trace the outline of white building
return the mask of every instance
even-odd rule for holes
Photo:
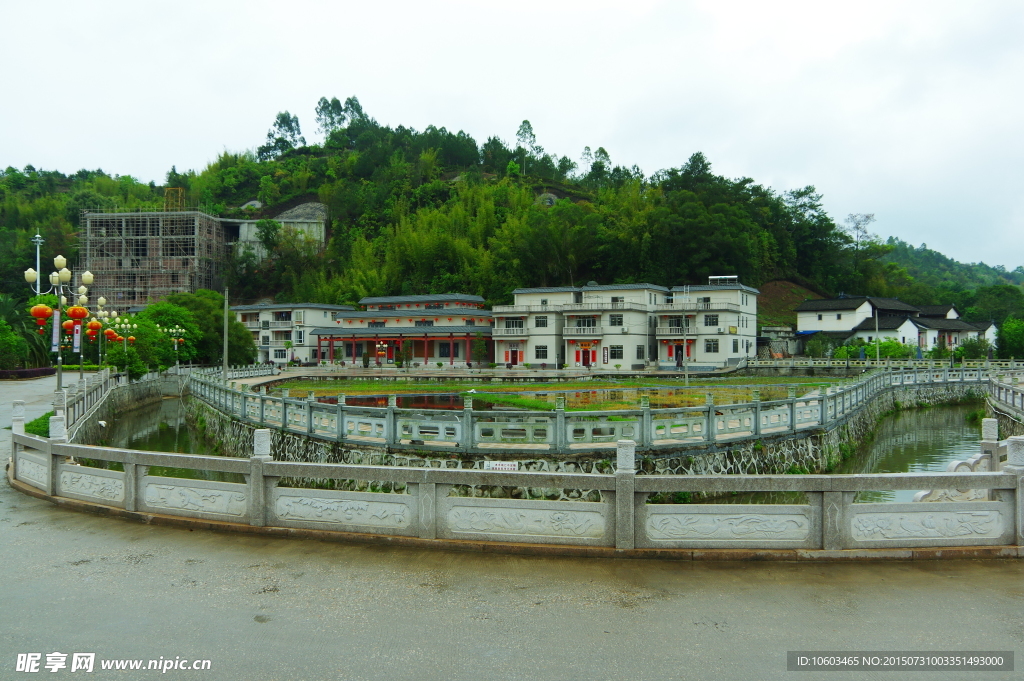
[[[315,329],[331,324],[337,314],[354,309],[350,306],[304,303],[288,304],[260,304],[232,306],[230,309],[252,334],[259,352],[258,361],[283,364],[292,361],[306,363],[318,361],[317,338],[313,333]]]
[[[634,284],[598,285],[595,281],[581,287],[522,288],[514,291],[515,304],[494,307],[495,327],[493,331],[497,361],[512,364],[546,364],[554,366],[642,369],[653,364],[663,368],[674,368],[686,361],[687,367],[712,369],[735,363],[756,353],[757,290],[738,283],[737,277],[712,277],[707,285],[669,288],[648,283]]]

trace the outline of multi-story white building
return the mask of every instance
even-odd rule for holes
[[[320,359],[317,346],[317,337],[313,334],[314,330],[331,324],[337,314],[354,309],[350,306],[304,303],[288,304],[261,304],[233,306],[229,309],[236,314],[236,319],[244,324],[251,332],[259,353],[258,361],[263,362],[285,363],[295,361],[303,363],[316,362]]]
[[[597,285],[595,281],[581,287],[522,288],[514,291],[515,304],[494,307],[495,326],[493,332],[497,361],[511,364],[593,366],[606,369],[617,368],[642,369],[653,364],[666,369],[682,365],[709,369],[734,364],[756,352],[757,290],[738,283],[737,277],[712,277],[708,285],[667,287],[645,283],[637,284]]]
[[[677,286],[672,288],[670,300],[656,306],[657,322],[658,366],[678,366],[685,362],[700,366],[718,367],[736,364],[743,359],[756,356],[757,320],[757,289],[741,284],[736,276],[709,277],[708,285]]]

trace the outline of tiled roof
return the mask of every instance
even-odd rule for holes
[[[367,297],[362,298],[359,302],[360,305],[376,305],[380,304],[430,302],[469,302],[482,304],[485,300],[479,296],[464,294],[447,293],[447,294],[414,295],[400,296],[389,296]]]
[[[958,319],[952,319],[928,317],[917,317],[912,320],[920,327],[930,329],[948,331],[978,331],[980,327]]]
[[[353,306],[310,303],[292,303],[276,304],[262,303],[260,304],[230,306],[230,311],[252,311],[275,310],[312,309],[338,311],[350,311],[354,310]]]
[[[913,313],[918,313],[920,309],[896,299],[859,296],[861,297],[853,297],[830,299],[807,300],[796,307],[794,311],[847,310],[853,310],[859,308],[865,301],[869,302],[876,308],[880,310],[892,310]]]
[[[473,317],[490,318],[492,314],[491,310],[477,309],[449,308],[437,309],[411,308],[402,310],[378,310],[345,312],[336,316],[336,318],[351,319],[407,318],[449,317]]]
[[[515,294],[546,293],[596,291],[639,290],[653,290],[667,292],[670,290],[668,287],[646,283],[636,283],[634,284],[584,285],[573,287],[551,287],[517,288],[511,293]]]
[[[909,321],[915,322],[919,319],[905,316],[879,316],[878,321],[878,330],[897,330]],[[872,331],[876,328],[874,317],[869,317],[853,328],[853,331]]]
[[[312,329],[309,334],[327,337],[367,337],[405,335],[420,338],[425,335],[433,336],[450,334],[457,337],[474,336],[478,332],[485,336],[491,336],[492,326],[444,326],[422,327],[392,327],[376,328],[335,326]]]
[[[950,310],[955,310],[955,306],[951,304],[945,305],[935,305],[919,306],[920,312],[922,316],[933,317],[945,317]]]

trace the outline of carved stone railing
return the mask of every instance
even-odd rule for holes
[[[833,428],[859,412],[885,391],[910,386],[968,385],[987,392],[991,370],[975,368],[888,369],[871,372],[858,381],[797,396],[793,388],[786,399],[767,401],[756,400],[743,404],[715,405],[710,396],[703,407],[652,409],[644,396],[635,410],[566,411],[564,399],[556,399],[555,408],[548,411],[473,411],[471,399],[466,398],[463,409],[447,411],[398,408],[393,395],[388,407],[367,407],[346,404],[344,395],[338,396],[336,405],[318,402],[311,391],[302,399],[285,394],[276,397],[222,381],[211,373],[193,373],[190,377],[190,394],[216,409],[255,427],[271,427],[320,439],[344,442],[376,444],[393,448],[409,447],[483,453],[505,450],[512,452],[532,451],[565,454],[576,450],[612,448],[618,439],[636,440],[641,451],[648,452],[697,445],[760,439],[768,435],[794,435],[808,430]]]
[[[847,475],[717,475],[669,476],[635,475],[635,442],[617,441],[614,474],[553,473],[273,462],[268,429],[255,432],[253,456],[249,459],[160,453],[70,444],[23,434],[23,418],[16,418],[13,433],[13,465],[8,474],[16,487],[53,499],[64,498],[130,512],[177,516],[241,524],[435,539],[636,549],[785,549],[818,552],[885,548],[889,557],[910,557],[910,550],[921,547],[986,546],[1022,546],[1022,495],[1024,491],[1024,437],[1010,438],[1007,462],[1002,472]],[[735,491],[804,492],[806,503],[748,505],[647,503],[650,495],[683,492],[726,493]],[[853,503],[857,491],[922,489],[986,489],[989,501],[915,503]],[[570,488],[602,491],[601,501],[558,501],[460,496],[458,490],[482,487],[521,488]],[[281,480],[298,481],[350,480],[387,484],[391,493],[324,490],[280,485]],[[180,478],[151,474],[154,466],[236,475],[238,482]],[[119,463],[124,471],[75,464],[77,458]],[[61,423],[53,423],[51,432],[61,433]]]

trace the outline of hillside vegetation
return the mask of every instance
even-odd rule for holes
[[[493,136],[481,143],[464,133],[431,126],[423,130],[380,125],[353,99],[322,99],[316,111],[321,143],[307,144],[296,116],[279,113],[262,145],[252,152],[224,153],[200,172],[169,170],[164,185],[142,184],[130,176],[83,170],[68,176],[53,170],[7,168],[0,176],[0,275],[5,292],[25,291],[21,271],[35,264],[31,236],[38,231],[47,241],[46,250],[75,257],[81,209],[160,210],[165,187],[183,187],[189,204],[222,216],[266,218],[302,201],[319,200],[329,207],[329,239],[324,249],[269,222],[260,231],[272,255],[262,263],[245,253],[227,262],[227,282],[240,299],[352,303],[367,295],[461,291],[483,296],[489,304],[507,303],[517,286],[645,282],[667,285],[702,282],[708,275],[735,274],[754,287],[780,278],[806,282],[826,296],[839,293],[896,296],[918,303],[956,302],[976,317],[1024,313],[1024,299],[1014,279],[971,279],[971,285],[958,284],[956,274],[935,276],[925,257],[901,243],[886,243],[868,231],[872,216],[854,215],[838,225],[823,209],[815,187],[775,190],[748,178],[728,178],[715,174],[710,161],[699,152],[647,178],[638,168],[614,163],[605,148],[585,149],[580,162],[546,152],[525,120],[512,143]],[[239,207],[255,198],[266,205],[259,212]]]

